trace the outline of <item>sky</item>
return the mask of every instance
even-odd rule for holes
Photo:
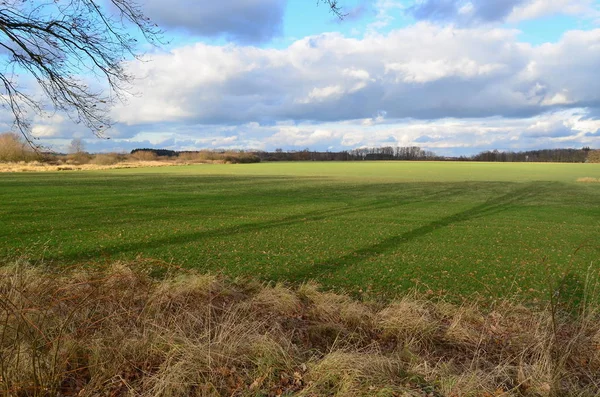
[[[143,60],[127,62],[126,69],[135,77],[126,102],[116,104],[110,111],[115,124],[107,133],[111,140],[102,140],[60,114],[34,117],[32,131],[42,143],[59,151],[66,149],[73,138],[82,138],[89,152],[127,151],[147,147],[180,150],[216,149],[297,150],[309,149],[337,151],[369,146],[417,146],[446,156],[469,155],[490,149],[518,151],[549,148],[600,148],[600,0],[340,0],[343,21],[331,14],[325,4],[312,0],[222,0],[217,2],[192,0],[141,0],[145,13],[163,28],[169,43],[159,48],[145,46]]]

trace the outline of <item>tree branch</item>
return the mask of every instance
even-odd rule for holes
[[[162,32],[142,12],[135,0],[110,0],[116,11],[115,15],[99,5],[98,0],[58,0],[43,2],[36,0],[4,0],[0,5],[0,47],[4,52],[4,69],[0,69],[0,96],[5,107],[13,113],[15,126],[31,145],[33,141],[27,116],[27,108],[39,114],[49,106],[55,111],[64,111],[75,121],[83,124],[99,137],[111,124],[105,104],[111,104],[116,99],[123,99],[122,93],[133,78],[123,69],[123,62],[132,57],[136,57],[137,41],[132,32],[132,27],[149,42],[154,45],[162,42]],[[20,90],[10,76],[19,75],[25,72],[32,76],[44,94],[44,98],[40,99],[27,92]],[[83,79],[91,73],[107,83],[111,96],[93,91]]]

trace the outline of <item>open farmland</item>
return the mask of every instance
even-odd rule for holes
[[[313,278],[325,286],[360,294],[389,295],[416,286],[432,293],[502,295],[515,293],[544,297],[549,280],[557,280],[569,272],[571,282],[583,279],[590,266],[597,267],[600,262],[600,183],[575,182],[580,178],[600,178],[600,164],[578,164],[357,162],[353,163],[269,163],[245,165],[209,165],[77,172],[0,174],[0,256],[6,258],[25,257],[59,266],[143,257],[232,276],[255,276],[267,280],[301,281]]]

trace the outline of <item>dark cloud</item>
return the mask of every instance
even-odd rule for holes
[[[282,30],[282,20],[286,4],[286,0],[232,0],[210,1],[188,0],[145,0],[144,9],[149,17],[165,29],[175,29],[206,37],[224,37],[235,42],[246,43],[254,43],[265,42],[280,34]]]
[[[422,20],[449,21],[461,23],[495,22],[505,20],[512,11],[514,7],[527,1],[525,0],[502,0],[498,1],[482,0],[427,0],[408,8],[407,12],[417,19]]]

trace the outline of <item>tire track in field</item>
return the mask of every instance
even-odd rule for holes
[[[435,191],[425,196],[421,195],[414,195],[408,199],[404,197],[399,200],[388,199],[372,201],[358,205],[347,204],[342,207],[338,207],[320,210],[310,211],[295,215],[287,216],[278,219],[230,226],[218,229],[212,229],[187,233],[182,233],[175,235],[143,241],[132,242],[122,241],[90,250],[75,252],[67,254],[47,255],[44,260],[60,262],[61,261],[74,262],[98,258],[106,259],[108,256],[134,252],[143,254],[146,249],[154,249],[164,246],[179,245],[202,241],[206,239],[223,238],[246,233],[251,233],[275,228],[291,226],[308,222],[316,222],[325,220],[330,218],[374,211],[388,210],[424,200],[431,200],[440,199],[456,194],[456,187],[449,188]],[[377,184],[375,188],[382,188]]]
[[[469,209],[439,219],[417,228],[401,234],[387,238],[380,242],[357,250],[345,255],[332,258],[320,264],[316,264],[305,267],[299,266],[297,270],[288,274],[291,280],[299,280],[315,279],[322,275],[339,272],[349,267],[365,262],[371,257],[376,256],[397,250],[401,246],[433,232],[438,229],[447,227],[453,224],[497,214],[507,210],[511,205],[533,199],[541,195],[550,188],[547,183],[539,183],[533,182],[502,195],[488,200]]]

